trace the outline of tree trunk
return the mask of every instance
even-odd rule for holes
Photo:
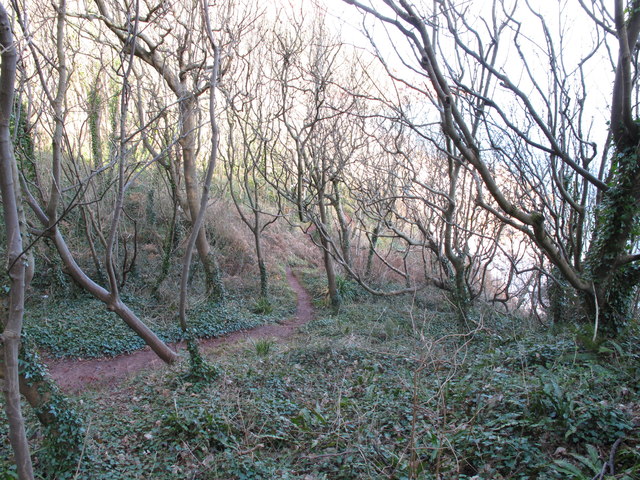
[[[176,227],[177,225],[177,198],[172,194],[173,202],[173,206],[171,220],[170,220],[166,236],[163,242],[161,270],[156,280],[152,290],[154,295],[156,295],[162,283],[168,276],[171,264],[172,254],[174,248],[174,242],[177,235]]]
[[[468,315],[471,304],[471,295],[466,280],[466,272],[464,258],[460,255],[456,254],[454,242],[454,230],[456,223],[456,200],[459,172],[462,164],[451,155],[448,156],[448,172],[449,180],[448,203],[447,207],[444,213],[445,227],[445,236],[444,240],[445,254],[449,265],[445,265],[451,286],[450,297],[457,310],[458,323],[461,333],[465,333],[469,330],[468,319]],[[448,151],[452,150],[451,146],[448,141]]]
[[[593,292],[584,294],[587,313],[591,318],[595,318],[596,330],[600,324],[606,335],[615,336],[625,327],[631,315],[633,295],[640,280],[640,267],[637,256],[633,256],[640,229],[640,128],[634,115],[632,105],[631,46],[635,48],[640,32],[640,0],[629,1],[625,10],[622,0],[615,0],[615,19],[619,45],[619,54],[613,91],[611,111],[611,131],[615,149],[607,181],[608,189],[604,191],[596,214],[594,231],[586,262],[586,268],[592,282]]]
[[[103,101],[100,90],[100,75],[97,75],[93,83],[89,88],[87,94],[89,130],[94,170],[98,170],[103,164],[103,158],[101,138],[102,106]]]
[[[46,371],[40,362],[38,356],[25,350],[25,345],[21,345],[21,363],[19,377],[19,391],[32,408],[44,431],[44,442],[50,450],[49,455],[55,456],[55,463],[60,471],[66,471],[77,466],[82,449],[83,435],[82,422],[55,385],[46,375]],[[6,378],[6,370],[5,365],[0,358],[0,379]],[[48,474],[52,475],[56,473],[48,470]]]
[[[257,221],[256,223],[256,227],[253,231],[258,265],[260,277],[260,296],[265,299],[269,298],[268,297],[268,274],[263,256],[261,236],[259,226]]]
[[[604,334],[608,336],[615,336],[628,324],[633,307],[632,300],[640,278],[640,266],[632,262],[623,262],[628,252],[635,245],[640,229],[640,167],[636,147],[631,147],[618,156],[619,165],[612,167],[612,187],[603,194],[602,201],[598,209],[593,237],[587,257],[586,265],[594,286],[595,296],[591,294],[584,294],[586,310],[589,317],[596,320]]]
[[[339,192],[339,188],[338,181],[334,179],[333,184],[334,200],[333,204],[340,229],[340,243],[344,262],[349,268],[353,267],[351,255],[351,234],[344,211],[342,202],[342,198]]]
[[[379,221],[374,228],[370,241],[370,244],[368,253],[366,266],[365,273],[365,277],[367,280],[371,280],[371,273],[373,265],[373,260],[374,258],[380,231],[381,225]]]
[[[209,41],[213,50],[213,66],[209,83],[209,119],[211,126],[211,150],[203,184],[202,193],[200,199],[189,197],[195,190],[187,191],[188,199],[191,212],[192,231],[188,239],[183,260],[180,287],[179,310],[179,319],[184,338],[187,344],[191,362],[191,375],[203,379],[214,373],[201,356],[199,352],[197,342],[193,336],[193,331],[188,328],[187,317],[188,285],[189,272],[194,248],[205,229],[204,224],[210,188],[217,161],[219,138],[219,131],[215,108],[215,99],[220,61],[220,50],[214,39],[209,20],[208,5],[203,5],[203,14]],[[196,172],[188,172],[185,160],[185,179]],[[222,296],[222,290],[218,290],[219,295]],[[216,282],[220,278],[214,278]]]
[[[0,78],[0,188],[7,239],[6,248],[10,289],[6,300],[7,304],[2,306],[3,313],[2,318],[3,329],[1,341],[5,373],[3,388],[5,399],[5,409],[9,424],[9,439],[14,453],[18,476],[22,480],[33,480],[33,470],[20,402],[19,383],[19,364],[18,359],[24,312],[24,298],[27,276],[26,271],[26,259],[22,257],[23,247],[18,206],[20,202],[19,185],[14,174],[16,170],[9,127],[13,101],[17,57],[9,19],[5,8],[0,3],[0,44],[2,48]]]
[[[197,99],[184,90],[183,99],[180,103],[181,127],[180,147],[182,151],[186,196],[190,219],[192,227],[200,210],[200,198],[198,186],[195,152],[196,148],[196,134],[197,130],[196,123]],[[204,226],[199,231],[196,240],[196,248],[205,272],[207,292],[215,299],[222,299],[224,295],[224,287],[222,283],[219,266],[211,250]]]
[[[318,195],[318,204],[321,224],[319,230],[321,243],[323,250],[323,257],[327,280],[327,284],[331,307],[337,310],[340,306],[341,302],[341,297],[338,288],[333,259],[330,252],[331,244],[328,238],[328,218],[326,210],[326,206],[324,200],[324,192],[320,191]]]
[[[139,335],[160,358],[167,363],[172,363],[178,359],[178,355],[172,350],[149,329],[129,308],[118,296],[114,297],[109,291],[97,284],[90,278],[85,273],[75,261],[64,239],[56,227],[53,234],[53,241],[63,262],[72,278],[86,290],[98,299],[106,304],[108,309],[118,315],[135,333]]]

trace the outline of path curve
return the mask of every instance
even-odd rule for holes
[[[148,347],[138,351],[113,357],[81,360],[75,359],[45,359],[50,375],[65,393],[75,393],[90,388],[109,388],[116,387],[127,378],[144,370],[161,367],[164,363]],[[310,295],[301,284],[291,269],[287,267],[286,276],[289,285],[297,296],[297,307],[295,316],[281,323],[264,325],[251,329],[238,331],[219,337],[199,340],[199,345],[203,354],[217,347],[235,343],[241,340],[264,338],[285,339],[295,334],[299,327],[310,321],[314,315]],[[172,345],[179,350],[184,348],[182,344]]]

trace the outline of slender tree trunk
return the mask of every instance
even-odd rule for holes
[[[449,265],[445,265],[451,286],[450,297],[457,309],[458,324],[461,332],[468,330],[467,316],[471,305],[471,296],[465,278],[466,274],[464,262],[464,258],[456,254],[454,244],[454,228],[456,224],[456,200],[459,172],[462,164],[450,155],[448,159],[448,173],[449,179],[448,204],[447,208],[444,213],[445,227],[444,243],[446,259]],[[451,147],[449,143],[449,151],[451,151]]]
[[[371,279],[371,274],[373,263],[374,258],[380,231],[380,222],[378,222],[374,228],[370,241],[370,244],[367,259],[365,274],[365,279]]]
[[[174,241],[176,237],[176,232],[178,203],[176,192],[177,189],[170,175],[169,176],[169,180],[171,187],[171,194],[173,202],[172,209],[172,215],[163,245],[163,255],[161,267],[161,270],[156,280],[153,290],[154,294],[157,293],[162,283],[168,275],[171,264],[172,254],[174,247]]]
[[[180,103],[181,125],[181,134],[180,143],[182,152],[186,197],[192,227],[199,213],[201,206],[197,177],[196,158],[196,121],[197,99],[184,90],[183,94],[184,98]],[[222,299],[224,295],[224,287],[222,283],[219,267],[210,247],[205,228],[200,228],[198,232],[195,245],[200,259],[204,267],[207,291],[216,299]]]
[[[256,221],[256,228],[252,229],[254,235],[254,239],[257,259],[260,277],[260,296],[265,299],[269,298],[268,297],[268,274],[262,251],[262,241],[258,221]]]
[[[167,363],[172,363],[178,359],[178,355],[172,350],[149,329],[129,308],[120,298],[113,298],[110,292],[91,280],[77,264],[70,251],[60,232],[56,229],[53,239],[62,260],[72,278],[86,290],[107,305],[108,310],[112,311],[118,315],[134,332],[140,336],[161,359]]]
[[[33,148],[33,140],[29,131],[27,119],[20,115],[26,115],[26,113],[18,112],[13,112],[15,118],[14,135],[11,141],[12,151],[14,155],[14,160],[11,164],[13,175],[14,183],[18,192],[20,192],[20,177],[19,173],[18,160],[15,156],[15,146],[17,141],[27,141],[29,146],[23,154],[23,164],[35,162],[35,156]],[[25,261],[25,290],[28,290],[35,273],[35,259],[33,249],[29,249],[22,254]],[[21,193],[19,193],[19,200],[16,204],[21,233],[24,239],[28,231],[28,226],[23,202]],[[14,101],[14,105],[21,105],[21,103]],[[26,168],[35,168],[31,166]]]
[[[208,5],[203,2],[202,7],[206,30],[213,52],[213,67],[210,78],[209,118],[212,130],[211,145],[211,150],[200,199],[197,200],[199,204],[191,207],[191,203],[194,199],[189,200],[192,213],[192,230],[187,242],[183,259],[180,287],[179,308],[179,319],[181,328],[189,349],[191,364],[191,374],[198,376],[207,376],[208,369],[198,350],[198,344],[187,324],[188,280],[194,247],[198,242],[203,228],[209,196],[209,191],[217,161],[219,137],[219,129],[215,109],[216,93],[220,61],[220,50],[214,39],[209,18]],[[185,165],[185,178],[188,177]]]
[[[103,162],[102,144],[101,140],[102,104],[102,98],[100,90],[100,75],[98,75],[89,89],[87,93],[88,113],[89,130],[93,160],[93,168],[96,170],[102,166]]]
[[[336,215],[340,229],[340,241],[343,259],[347,266],[351,268],[353,267],[351,255],[351,234],[344,211],[342,202],[342,198],[339,191],[338,180],[333,180],[334,208],[336,212]]]
[[[338,288],[333,259],[330,252],[331,245],[328,239],[328,217],[324,197],[324,192],[320,191],[318,197],[318,204],[321,224],[320,227],[320,238],[323,249],[323,257],[327,280],[328,291],[331,305],[334,309],[339,309],[341,302],[341,297]]]
[[[102,268],[95,245],[94,236],[92,233],[92,222],[90,222],[89,216],[92,215],[88,207],[83,206],[81,209],[81,213],[84,223],[85,235],[87,239],[89,248],[96,272],[96,277],[100,282],[104,277]]]
[[[19,383],[19,368],[18,359],[24,311],[24,296],[26,284],[26,259],[22,257],[23,247],[18,206],[20,202],[19,185],[14,174],[16,170],[9,128],[13,100],[17,57],[9,19],[5,8],[0,3],[0,44],[2,48],[0,78],[0,188],[7,239],[7,257],[10,286],[6,309],[3,305],[2,324],[3,322],[2,345],[5,375],[3,386],[5,401],[5,409],[9,424],[9,438],[14,454],[18,475],[21,480],[33,480],[33,470],[20,402]]]

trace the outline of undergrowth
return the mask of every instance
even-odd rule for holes
[[[215,364],[217,377],[197,387],[181,374],[181,366],[138,379],[108,398],[89,392],[83,397],[82,415],[90,421],[86,459],[81,465],[79,479],[297,479],[301,480],[380,479],[593,479],[613,456],[616,473],[605,478],[631,480],[640,478],[639,400],[640,372],[640,334],[630,331],[624,341],[599,345],[597,352],[579,343],[572,332],[553,333],[529,328],[518,318],[479,313],[476,330],[470,335],[451,335],[456,315],[445,308],[438,312],[421,307],[427,300],[402,298],[381,300],[358,293],[334,315],[321,308],[291,343],[264,341],[248,342],[207,359]]]
[[[33,342],[53,356],[87,358],[119,355],[143,348],[145,344],[116,314],[109,312],[101,302],[87,296],[72,299],[46,300],[28,309],[25,319],[25,330]],[[256,312],[251,302],[239,297],[230,297],[223,302],[199,302],[188,311],[189,328],[195,338],[215,337],[243,329],[252,328],[290,315],[293,308],[291,298],[279,297],[268,311]],[[178,323],[176,313],[159,304],[134,298],[126,298],[129,304],[164,342],[175,342],[182,339],[183,334]]]

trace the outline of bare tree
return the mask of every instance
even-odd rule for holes
[[[203,0],[201,5],[204,21],[204,27],[208,42],[212,50],[213,60],[213,67],[211,71],[209,83],[209,117],[212,131],[211,142],[211,150],[204,180],[203,185],[199,211],[193,222],[192,231],[188,239],[183,259],[180,287],[179,315],[180,325],[188,345],[192,363],[192,374],[203,374],[195,370],[202,366],[202,360],[199,354],[197,344],[188,328],[187,317],[188,285],[189,272],[195,245],[200,231],[203,227],[206,209],[209,197],[209,192],[218,155],[219,130],[216,112],[216,93],[220,64],[220,47],[214,36],[210,21],[208,4]]]
[[[39,83],[52,109],[53,129],[51,136],[52,147],[51,182],[48,187],[49,195],[45,200],[46,186],[39,182],[36,186],[36,194],[31,192],[26,181],[24,181],[26,200],[42,227],[34,230],[38,237],[47,237],[53,242],[62,261],[71,277],[88,292],[106,304],[108,309],[114,312],[156,352],[165,362],[170,363],[178,358],[176,353],[172,350],[151,331],[121,299],[114,267],[113,251],[125,187],[124,182],[125,146],[121,143],[118,160],[121,166],[118,193],[115,197],[115,208],[112,212],[109,238],[106,244],[105,264],[109,274],[109,289],[102,287],[87,275],[77,262],[59,227],[59,222],[74,206],[73,200],[62,208],[64,188],[63,168],[64,162],[66,108],[65,103],[69,77],[64,40],[66,20],[66,2],[62,0],[56,9],[56,35],[54,58],[41,58],[41,51],[37,48],[33,39],[28,42]],[[23,10],[15,1],[13,6],[21,29],[26,35],[30,35],[30,28]],[[127,31],[132,40],[136,37],[135,22],[130,22]],[[53,65],[53,71],[47,73],[43,64]],[[128,93],[125,88],[120,99],[125,103]],[[51,78],[56,80],[54,94],[50,87]],[[73,186],[77,189],[84,189],[85,182]],[[125,128],[123,118],[121,125],[121,134]],[[126,140],[121,135],[121,142]]]
[[[19,206],[21,202],[17,174],[17,170],[9,128],[10,120],[13,104],[17,56],[10,21],[4,6],[0,5],[0,47],[2,48],[0,78],[0,185],[7,240],[7,271],[10,282],[9,293],[6,298],[2,298],[2,324],[3,328],[0,346],[3,354],[3,388],[5,399],[5,409],[9,423],[9,439],[14,452],[18,475],[21,480],[33,479],[33,470],[20,401],[19,374],[18,357],[19,353],[24,311],[24,297],[26,285],[26,260],[23,255],[22,228],[20,224]]]
[[[328,296],[335,308],[341,302],[336,261],[349,276],[355,276],[353,268],[353,240],[355,233],[355,224],[349,212],[353,213],[346,181],[349,168],[358,162],[368,139],[363,133],[366,118],[361,101],[368,81],[358,57],[338,38],[330,35],[325,24],[322,15],[307,27],[304,19],[295,20],[292,31],[277,33],[273,50],[274,78],[277,85],[278,116],[286,136],[278,135],[282,146],[274,150],[272,157],[271,180],[281,196],[295,206],[298,222],[321,250],[327,279]]]
[[[196,37],[204,35],[199,27],[197,1],[187,5],[175,4],[168,6],[162,3],[157,6],[148,5],[145,14],[140,20],[144,25],[145,32],[139,35],[140,41],[136,43],[132,50],[135,55],[155,71],[173,93],[179,108],[180,144],[181,159],[183,169],[186,204],[183,209],[192,224],[198,215],[200,196],[197,175],[198,133],[198,121],[200,110],[198,99],[209,87],[206,77],[206,66],[202,40]],[[205,228],[199,230],[196,246],[200,259],[204,266],[208,291],[215,297],[222,298],[224,291],[218,264],[212,252]],[[98,18],[117,38],[122,45],[127,45],[126,29],[122,24],[128,16],[128,6],[113,1],[109,5],[103,0],[94,0],[99,12]]]
[[[318,242],[322,250],[329,297],[334,308],[339,307],[341,301],[338,289],[334,263],[329,242],[330,227],[328,191],[331,187],[331,177],[336,174],[328,144],[320,131],[328,120],[333,115],[328,106],[328,91],[335,65],[338,61],[340,47],[327,37],[321,20],[314,25],[313,41],[306,37],[303,22],[295,26],[293,32],[276,35],[276,48],[273,64],[278,66],[275,75],[279,91],[279,117],[287,133],[283,148],[278,150],[287,153],[274,156],[271,160],[280,160],[271,170],[280,173],[271,180],[281,195],[296,206],[298,220],[305,223],[312,222],[319,237]],[[276,184],[275,180],[282,180]]]
[[[265,32],[257,36],[249,50],[251,55],[240,56],[235,63],[234,77],[238,80],[225,91],[227,130],[225,148],[221,155],[228,183],[230,195],[242,222],[248,227],[253,236],[260,281],[260,297],[266,301],[268,297],[268,275],[262,238],[264,231],[281,216],[280,197],[276,196],[275,208],[269,205],[268,199],[274,196],[266,178],[271,174],[267,170],[268,160],[277,144],[277,139],[274,130],[274,106],[269,103],[269,88],[266,74],[260,66],[255,65],[256,58],[267,51],[260,46],[264,43]]]
[[[639,131],[633,119],[631,50],[635,47],[640,29],[640,2],[616,0],[614,26],[590,11],[598,26],[592,43],[576,61],[563,54],[566,30],[554,35],[547,18],[531,5],[494,0],[484,21],[470,6],[442,0],[423,10],[403,0],[365,3],[353,0],[344,0],[378,22],[396,40],[403,37],[409,50],[395,49],[408,74],[401,80],[413,90],[414,96],[432,102],[441,129],[452,148],[452,154],[477,177],[480,188],[476,202],[501,221],[529,238],[573,288],[582,293],[585,316],[602,324],[610,335],[621,330],[630,314],[630,300],[640,278],[636,245],[640,203],[640,164],[633,153],[638,146]],[[611,108],[612,156],[593,139],[585,112],[590,98],[584,66],[590,61],[602,61],[607,35],[617,37],[619,57],[613,64],[616,73]],[[508,43],[518,54],[505,58],[500,47]],[[548,71],[536,68],[541,58],[548,63]],[[418,78],[427,79],[430,88],[420,89]],[[401,120],[420,128],[415,119],[407,116]],[[517,20],[521,13],[527,14],[527,22]],[[391,61],[392,54],[384,54],[385,60]],[[529,36],[527,28],[537,31]],[[389,74],[401,79],[389,68]]]
[[[369,243],[365,274],[358,274],[355,278],[368,278],[374,256],[381,259],[390,270],[403,277],[407,285],[431,284],[446,292],[457,309],[460,326],[467,329],[468,317],[474,300],[482,295],[486,298],[489,281],[489,268],[497,252],[497,239],[504,227],[475,204],[475,183],[473,177],[456,157],[446,150],[446,145],[438,135],[428,138],[394,122],[394,111],[380,112],[378,121],[371,126],[366,153],[353,172],[348,173],[347,185],[354,202],[361,229],[366,232]],[[402,252],[403,266],[393,266],[393,256],[383,253],[376,243],[381,238],[397,246],[398,253]]]

